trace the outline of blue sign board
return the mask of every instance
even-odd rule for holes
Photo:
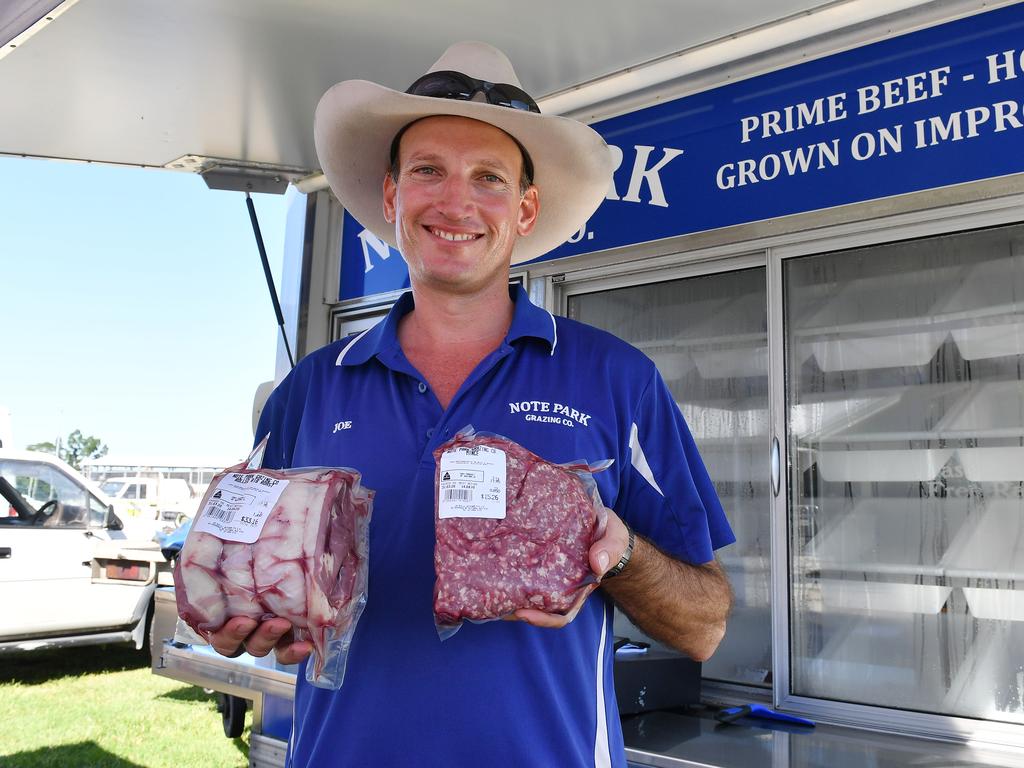
[[[410,287],[407,266],[398,251],[390,247],[382,240],[363,227],[346,211],[343,216],[339,300],[388,292]]]
[[[536,261],[541,261],[978,180],[1024,172],[1024,5],[1012,5],[671,101],[593,124],[621,159],[606,201],[570,240]],[[359,225],[346,214],[343,263],[341,299],[401,287],[398,283],[382,288],[369,281],[381,263],[400,264],[408,286],[401,257],[392,250],[383,262],[367,249]],[[361,283],[357,272],[370,266]]]

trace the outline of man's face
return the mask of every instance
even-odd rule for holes
[[[519,186],[522,158],[518,145],[498,127],[462,117],[439,116],[420,120],[408,128],[401,138],[398,155],[399,171],[397,182],[388,174],[384,181],[384,217],[395,224],[398,247],[408,265],[412,283],[459,293],[476,292],[497,282],[507,283],[511,254],[516,238],[533,230],[539,206],[537,190],[533,186],[523,195]]]

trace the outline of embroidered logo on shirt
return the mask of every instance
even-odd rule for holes
[[[522,401],[509,402],[510,414],[522,414],[525,421],[561,424],[562,426],[574,427],[578,425],[589,427],[589,422],[591,415],[564,404],[545,401],[526,400]]]
[[[353,422],[351,421],[344,421],[335,423],[332,434],[336,433],[343,430],[347,430],[352,428]]]

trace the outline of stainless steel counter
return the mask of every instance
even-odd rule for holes
[[[955,766],[959,768],[1019,768],[1024,765],[1024,751],[1007,751],[912,738],[826,725],[810,728],[743,719],[729,725],[719,724],[709,716],[689,715],[656,712],[623,719],[623,730],[630,765],[664,768],[699,767],[732,768],[817,768],[825,765],[831,768],[863,768],[905,768],[909,766]]]

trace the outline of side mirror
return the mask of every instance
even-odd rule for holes
[[[123,523],[115,513],[114,510],[113,505],[108,506],[107,521],[106,527],[108,530],[119,531],[123,530]]]

